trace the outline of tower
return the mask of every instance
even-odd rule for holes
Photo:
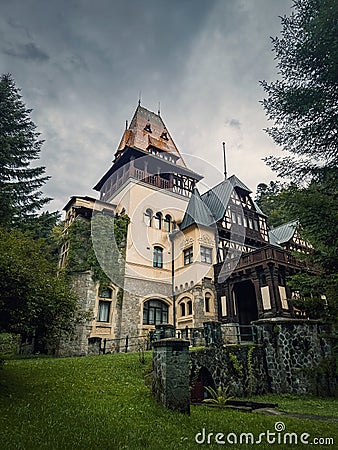
[[[116,214],[126,213],[130,220],[126,242],[125,267],[122,301],[120,323],[120,335],[139,335],[153,329],[155,325],[162,323],[174,324],[174,308],[172,296],[172,250],[169,236],[182,220],[188,203],[196,184],[203,177],[188,169],[160,115],[138,105],[130,124],[125,130],[113,160],[113,164],[96,185],[94,189],[100,192],[100,201],[116,204]]]
[[[297,233],[296,223],[286,224],[273,230],[268,229],[265,215],[252,199],[250,189],[234,175],[227,177],[226,172],[224,180],[201,195],[196,185],[202,177],[187,167],[161,116],[144,108],[139,104],[130,123],[126,127],[110,167],[94,187],[99,193],[99,200],[89,197],[72,197],[66,206],[65,237],[61,250],[60,267],[66,265],[67,259],[80,262],[73,270],[73,283],[78,293],[83,309],[92,313],[92,318],[78,330],[77,343],[68,344],[67,354],[87,354],[102,347],[102,339],[110,343],[105,351],[118,351],[120,339],[144,336],[161,324],[173,325],[185,337],[202,337],[205,322],[220,322],[226,340],[247,339],[246,331],[255,320],[282,317],[288,318],[294,316],[290,290],[286,284],[286,277],[303,269],[302,264],[293,257],[288,250],[304,246]],[[81,242],[87,241],[87,249],[96,251],[83,264],[84,250],[78,259],[66,257],[72,245],[66,234],[84,226],[85,234],[78,237]],[[109,283],[93,276],[93,262],[96,258],[109,278]],[[95,223],[96,211],[103,221],[97,229]],[[111,262],[107,266],[101,253]]]

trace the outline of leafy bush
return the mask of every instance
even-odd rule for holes
[[[0,367],[2,367],[4,363],[6,357],[12,356],[12,355],[17,353],[19,343],[20,339],[20,336],[16,334],[6,333],[0,333]]]
[[[207,391],[211,396],[211,398],[204,399],[203,402],[212,404],[224,407],[229,400],[233,399],[233,397],[228,395],[227,393],[228,391],[228,387],[222,390],[223,389],[219,386],[216,390],[211,387],[206,386],[205,388]]]

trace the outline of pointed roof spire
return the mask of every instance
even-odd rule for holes
[[[165,156],[168,161],[174,162],[178,165],[186,168],[186,165],[169,132],[160,115],[150,111],[140,105],[140,100],[137,108],[127,130],[126,129],[118,147],[116,155],[121,154],[126,146],[137,148],[151,154],[153,149]]]
[[[223,142],[222,144],[223,148],[223,152],[224,166],[224,179],[227,179],[227,173],[226,156],[226,142]]]

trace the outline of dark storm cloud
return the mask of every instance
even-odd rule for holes
[[[47,173],[52,176],[45,189],[47,194],[56,199],[53,205],[60,210],[70,195],[79,194],[95,195],[91,188],[106,171],[112,160],[123,131],[125,120],[132,117],[141,90],[143,106],[156,111],[160,100],[162,115],[181,151],[196,155],[201,163],[194,162],[196,171],[204,172],[203,161],[207,150],[209,160],[218,168],[221,157],[220,144],[225,139],[229,145],[229,166],[250,185],[258,178],[266,179],[268,175],[261,157],[270,152],[271,144],[261,131],[266,125],[264,115],[258,102],[262,94],[257,80],[274,76],[274,63],[269,36],[277,33],[280,27],[278,16],[288,12],[290,0],[235,0],[231,1],[217,0],[148,0],[144,2],[136,0],[60,0],[56,2],[41,0],[2,0],[0,19],[0,72],[11,72],[20,88],[27,107],[33,109],[33,118],[45,142],[41,155],[41,163],[47,167]],[[247,180],[242,161],[249,158],[250,169]],[[257,170],[251,170],[256,163]]]
[[[7,45],[3,47],[3,51],[5,54],[26,60],[30,60],[40,62],[44,62],[49,60],[49,56],[35,45],[33,42],[25,44],[16,46],[16,47]]]

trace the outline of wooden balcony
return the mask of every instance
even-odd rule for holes
[[[130,164],[126,171],[125,168],[117,170],[107,182],[107,189],[102,196],[102,190],[101,193],[101,201],[108,201],[111,196],[130,178],[138,180],[161,189],[170,191],[186,197],[190,197],[192,189],[191,180],[185,180],[180,177],[175,179],[175,174],[172,174],[171,180],[165,179],[159,174],[151,174]]]
[[[263,261],[267,263],[271,262],[275,262],[300,267],[305,265],[294,257],[294,256],[287,252],[278,249],[271,246],[267,246],[259,250],[254,251],[250,253],[242,255],[238,263],[237,268],[248,267],[246,266],[256,265],[263,262]]]
[[[276,265],[280,264],[289,266],[299,270],[307,267],[305,263],[296,259],[293,255],[286,251],[267,245],[267,246],[249,253],[241,255],[239,259],[235,258],[224,263],[218,263],[216,270],[217,274],[222,269],[223,275],[236,272],[242,270],[246,270],[260,265],[265,266],[271,263]]]

